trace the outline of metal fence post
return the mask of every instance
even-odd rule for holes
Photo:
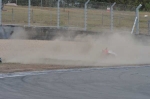
[[[30,11],[31,5],[31,0],[28,0],[28,26],[30,27],[31,15],[31,9]]]
[[[43,6],[43,1],[41,0],[41,9]]]
[[[0,25],[2,25],[2,0],[0,0]]]
[[[69,28],[69,24],[70,16],[70,12],[68,10],[68,26]]]
[[[12,7],[12,23],[14,20],[14,11]]]
[[[60,0],[58,0],[57,5],[57,28],[61,27],[60,26]]]
[[[34,22],[34,12],[32,8],[32,22]]]
[[[136,26],[136,34],[139,34],[139,9],[143,6],[140,4],[136,9],[136,15],[137,19]]]
[[[113,30],[113,7],[114,7],[116,3],[115,1],[111,7],[110,15],[111,13],[110,17],[111,15],[111,33]]]
[[[84,29],[86,32],[87,28],[87,4],[91,1],[89,0],[85,3],[84,10]]]
[[[17,1],[18,0],[16,0],[16,4],[18,4]]]
[[[103,19],[103,12],[102,15],[102,20],[101,18],[102,22],[102,26],[104,22],[103,21],[104,17]]]
[[[132,29],[131,34],[133,34],[134,29],[137,22],[137,18],[136,16]]]
[[[150,19],[148,22],[148,35],[150,35]]]
[[[50,25],[52,25],[52,15],[50,11]]]

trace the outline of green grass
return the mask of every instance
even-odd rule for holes
[[[31,25],[46,26],[56,26],[57,24],[57,9],[55,8],[46,7],[40,8],[42,7],[32,7],[31,10]],[[107,10],[88,9],[87,26],[89,31],[90,30],[99,31],[106,28],[107,29],[111,28],[110,27],[110,12],[105,11]],[[27,25],[28,23],[28,7],[24,6],[20,6],[14,7],[10,6],[6,6],[3,8],[7,10],[8,11],[3,11],[2,14],[2,23],[5,24],[18,24]],[[61,8],[60,11],[61,12],[60,17],[60,25],[63,26],[79,27],[82,28],[84,27],[84,9],[70,8]],[[132,28],[135,16],[135,12],[127,11],[114,11],[114,27],[117,28],[127,28],[131,29]],[[147,14],[150,16],[150,14],[146,12],[140,12],[140,27],[141,31],[142,29],[146,31],[148,27],[147,23],[148,19],[149,18],[144,18],[144,15]],[[12,12],[13,10],[13,14]]]

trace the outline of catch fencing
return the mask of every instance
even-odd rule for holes
[[[30,26],[44,26],[48,27],[65,28],[72,28],[85,30],[96,31],[102,31],[109,30],[111,31],[119,29],[126,31],[131,31],[133,26],[136,15],[135,13],[137,6],[119,4],[113,3],[97,2],[93,2],[89,0],[82,0],[82,2],[77,1],[79,0],[74,0],[70,2],[69,0],[10,0],[10,2],[7,1],[9,0],[3,0],[3,2],[2,2],[4,6],[2,10],[2,18],[1,23],[4,24],[12,24]],[[139,33],[142,33],[147,34],[149,29],[148,28],[149,14],[145,12],[140,12],[139,21]],[[134,33],[136,32],[134,29]]]

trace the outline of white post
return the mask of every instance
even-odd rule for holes
[[[0,0],[0,25],[2,25],[2,0]]]
[[[58,0],[57,5],[57,28],[61,27],[60,26],[60,0]]]
[[[30,11],[31,5],[31,0],[28,0],[28,26],[30,27],[31,15],[31,9]]]
[[[136,34],[139,34],[139,9],[143,6],[140,4],[136,9],[136,15],[137,19],[136,26]]]
[[[113,7],[114,7],[116,3],[115,1],[111,7],[111,33],[113,30]]]
[[[84,18],[85,16],[84,21],[84,29],[86,32],[87,28],[87,4],[91,1],[89,0],[85,3],[84,14]]]

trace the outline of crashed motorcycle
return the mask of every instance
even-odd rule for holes
[[[117,57],[117,54],[114,52],[110,50],[106,49],[104,50],[102,50],[101,54],[101,58],[105,59],[108,58],[113,58]]]

